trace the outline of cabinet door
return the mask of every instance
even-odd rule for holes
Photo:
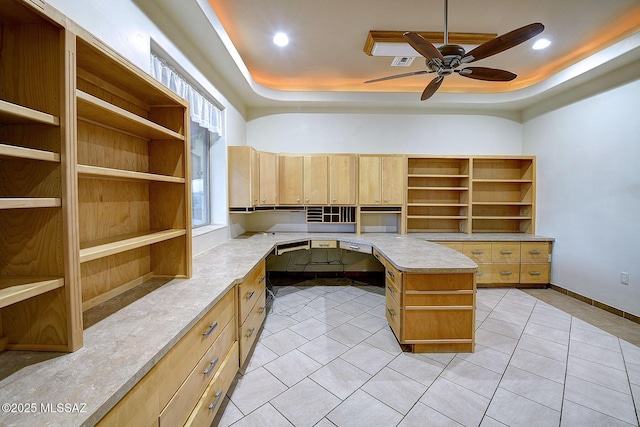
[[[405,177],[404,168],[404,157],[384,157],[381,159],[382,167],[382,203],[385,204],[394,205],[403,204],[405,199],[404,192],[404,181]]]
[[[359,166],[359,203],[365,205],[374,205],[381,204],[382,197],[381,182],[381,157],[373,157],[366,156],[360,157]]]
[[[278,159],[279,201],[279,205],[298,205],[303,204],[303,156],[280,155]]]
[[[255,206],[258,201],[258,192],[257,155],[255,150],[248,146],[229,146],[228,151],[229,179],[229,207],[248,207]]]
[[[259,162],[259,192],[260,196],[259,205],[275,205],[277,202],[277,176],[277,165],[278,159],[275,153],[260,152],[258,156]]]
[[[328,198],[328,156],[324,155],[316,156],[304,156],[304,203],[308,205],[327,205],[329,201]]]
[[[347,205],[356,205],[357,170],[357,159],[356,155],[331,155],[329,159],[330,204]]]

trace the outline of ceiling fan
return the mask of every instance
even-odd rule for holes
[[[428,70],[399,74],[366,81],[365,83],[370,83],[424,74],[437,73],[436,77],[428,84],[421,96],[422,101],[431,97],[439,88],[446,76],[456,73],[464,77],[480,80],[493,81],[510,81],[518,77],[514,73],[504,70],[482,67],[469,67],[457,69],[460,65],[469,63],[486,58],[509,49],[530,39],[541,33],[544,29],[544,25],[540,23],[533,23],[499,36],[480,45],[466,53],[462,45],[448,45],[448,0],[444,0],[445,12],[444,45],[438,48],[418,33],[414,32],[407,32],[402,35],[414,49],[424,57]]]

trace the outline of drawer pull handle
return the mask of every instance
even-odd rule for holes
[[[249,301],[253,296],[255,292],[256,291],[252,291],[245,296],[246,301]]]
[[[482,276],[484,273],[480,271],[478,271],[477,274],[478,276]]]
[[[266,278],[266,276],[262,276],[261,278],[260,276],[259,283],[262,283]]]
[[[319,247],[329,247],[329,244],[327,243],[321,243],[320,242]]]
[[[392,287],[388,286],[387,287],[388,291],[392,294],[394,294],[394,289]]]
[[[484,253],[484,251],[482,250],[472,250],[472,254],[476,255],[480,255]]]
[[[541,253],[541,251],[537,250],[532,250],[531,249],[530,254],[535,255],[540,255]]]
[[[393,272],[391,270],[387,270],[387,274],[393,279],[395,277]]]
[[[392,309],[388,308],[387,309],[387,310],[390,316],[393,317],[395,316],[395,312]]]
[[[215,397],[215,401],[208,406],[208,409],[213,410],[216,408],[222,395],[222,391],[220,391],[216,393],[214,397]]]
[[[530,275],[537,276],[542,274],[541,272],[537,271],[532,271],[531,273],[530,271]]]
[[[349,247],[350,249],[359,250],[360,248],[359,246],[355,245],[350,245]]]
[[[508,271],[503,271],[502,270],[501,275],[509,275],[513,274],[512,272]]]
[[[504,255],[510,255],[514,252],[510,250],[503,250],[500,252]]]
[[[266,310],[266,306],[261,307],[258,311],[259,314],[265,313],[263,312]]]
[[[252,327],[252,328],[248,330],[246,337],[249,338],[252,336],[255,330],[255,327]]]
[[[216,323],[211,324],[209,328],[203,333],[203,336],[206,338],[210,336],[213,331],[217,328],[218,324],[218,322],[214,322]]]
[[[219,358],[213,359],[210,363],[209,367],[204,371],[204,375],[208,377],[213,371],[217,365],[219,361]]]

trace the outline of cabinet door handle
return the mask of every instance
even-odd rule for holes
[[[213,371],[217,365],[219,360],[219,358],[217,358],[211,361],[209,367],[204,371],[204,375],[208,377]]]
[[[476,255],[480,255],[484,253],[484,251],[482,250],[472,250],[472,254]]]
[[[334,202],[336,202],[338,200],[334,198],[334,199],[331,200]]]
[[[308,202],[311,200],[308,198],[305,199],[307,203]]]
[[[218,322],[214,322],[216,323],[211,324],[209,328],[203,333],[203,335],[205,338],[210,336],[211,333],[217,328],[218,324]]]
[[[388,308],[387,309],[387,310],[390,316],[393,317],[395,316],[395,312],[392,309]]]
[[[532,250],[531,249],[530,254],[535,255],[540,255],[541,253],[541,251],[537,250]]]
[[[262,201],[263,203],[266,202],[266,198],[263,198]]]
[[[502,270],[501,275],[509,275],[513,274],[512,272],[508,271],[503,271]]]
[[[361,248],[358,246],[354,245],[350,245],[349,248],[351,249],[358,250]]]
[[[375,200],[375,203],[380,203],[380,200]]]
[[[301,202],[299,201],[302,199],[298,198],[296,200],[297,202]]]
[[[258,311],[259,314],[265,313],[264,312],[266,308],[266,306],[261,307]]]
[[[220,391],[216,393],[214,397],[215,397],[215,401],[208,406],[208,409],[213,410],[216,408],[222,395],[222,391]]]
[[[248,330],[246,337],[246,338],[250,338],[253,334],[255,330],[255,327],[252,327],[252,328]]]
[[[329,244],[325,243],[321,243],[320,242],[319,247],[329,247]]]
[[[513,253],[513,251],[509,250],[503,250],[500,252],[504,255],[509,255]]]
[[[387,270],[387,273],[392,279],[395,278],[394,274],[391,270]]]
[[[480,271],[478,271],[477,274],[478,276],[482,276],[484,273]]]
[[[538,276],[542,274],[542,273],[538,271],[533,271],[529,273],[531,274],[529,275]]]
[[[261,276],[258,283],[262,283],[266,278],[266,276]]]
[[[387,285],[387,288],[390,293],[393,294],[395,293],[393,288]]]
[[[255,292],[256,291],[252,291],[245,296],[246,301],[249,301],[253,296]]]

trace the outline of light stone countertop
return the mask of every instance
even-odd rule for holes
[[[444,272],[459,273],[476,271],[477,265],[467,257],[451,249],[426,241],[423,234],[404,235],[385,233],[370,233],[358,235],[350,233],[258,233],[250,235],[242,235],[193,258],[193,278],[172,280],[84,330],[84,345],[74,353],[46,353],[7,351],[0,353],[0,399],[0,404],[35,405],[26,408],[36,408],[34,413],[0,411],[0,426],[92,426],[105,415],[234,285],[245,278],[255,266],[273,250],[276,245],[304,240],[338,240],[351,243],[372,245],[399,269],[408,272]],[[54,409],[58,403],[78,404],[68,408],[73,412],[42,412],[41,404],[53,404]],[[16,362],[27,366],[13,373],[7,367]]]

